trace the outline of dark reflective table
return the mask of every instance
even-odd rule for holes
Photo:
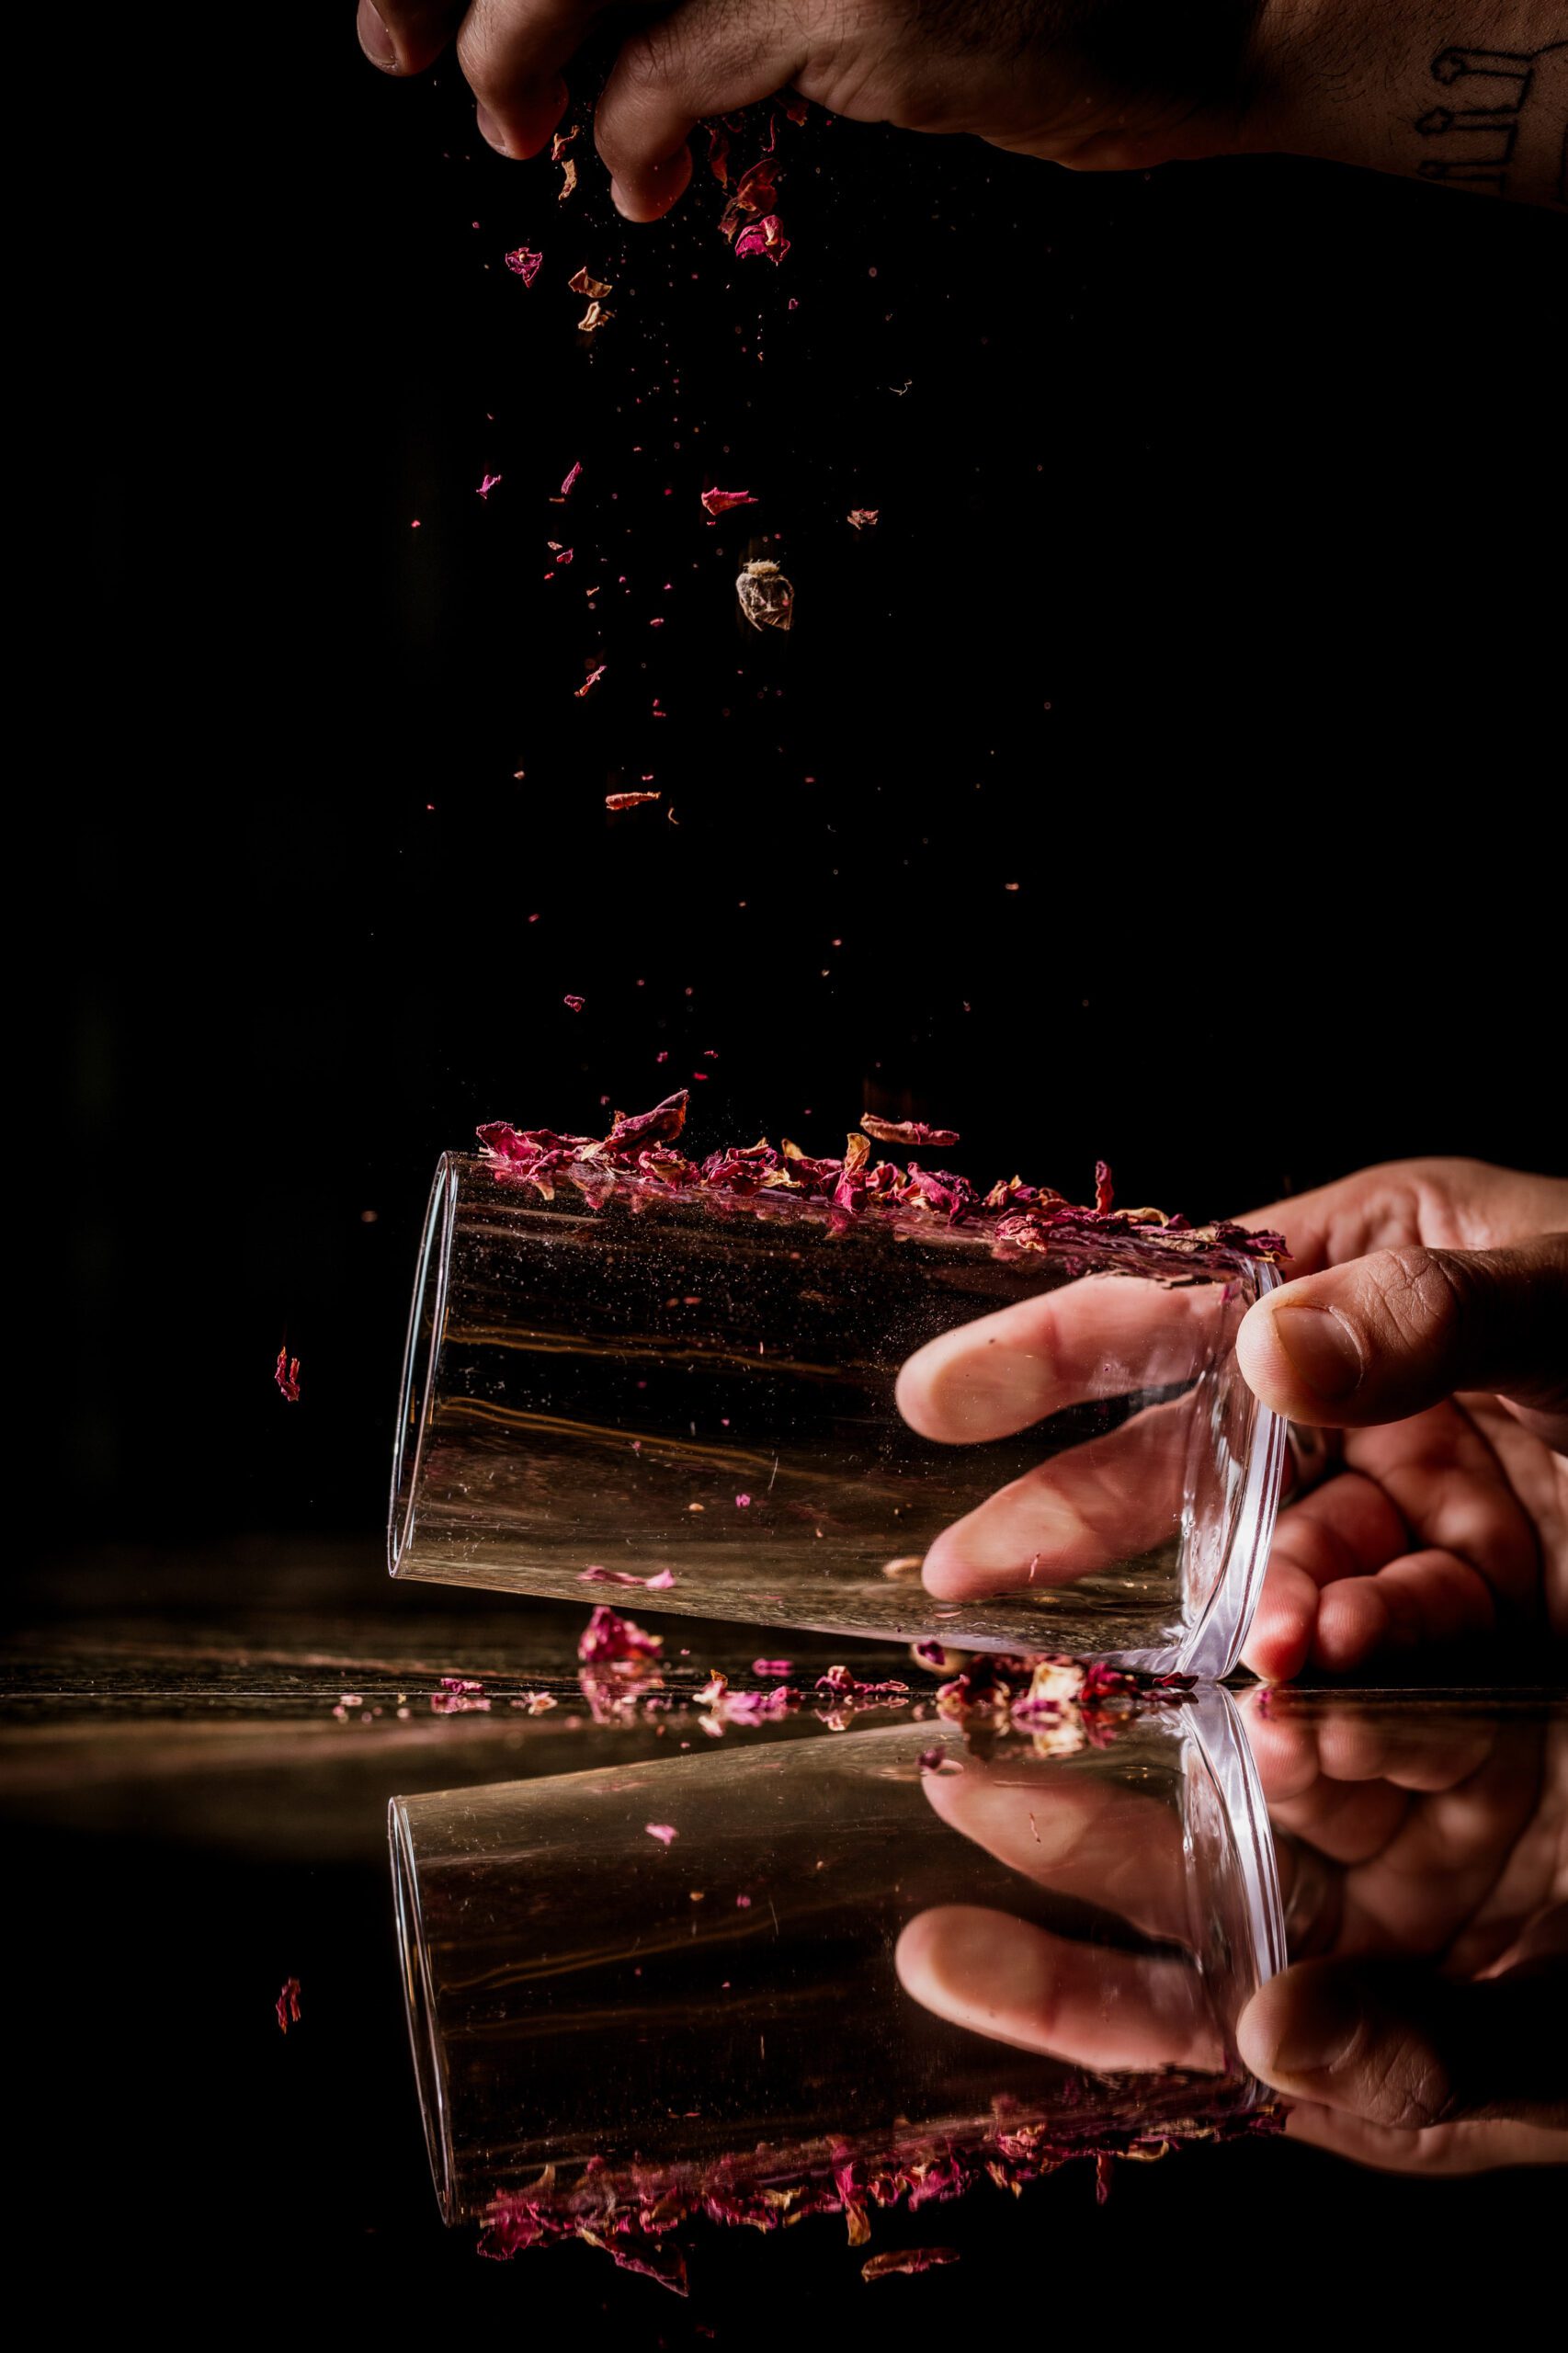
[[[1407,2327],[1470,2287],[1525,2297],[1553,2275],[1562,2193],[1568,1707],[1551,1691],[1237,1691],[1118,1725],[1066,1712],[1018,1733],[947,1717],[909,1654],[800,1636],[783,1652],[804,1702],[770,1717],[734,1697],[767,1688],[745,1629],[667,1620],[656,1676],[608,1681],[577,1663],[585,1610],[494,1607],[463,1592],[388,1596],[366,1553],[233,1552],[85,1561],[14,1599],[0,1731],[15,2145],[27,2154],[17,2276],[66,2282],[81,2319],[159,2308],[171,2321],[277,2295],[362,2320],[573,2327],[591,2342],[739,2343],[819,2327],[1029,2326],[1057,2310],[1156,2313],[1301,2296],[1329,2319]],[[936,2246],[958,2260],[865,2284],[866,2260]],[[858,1682],[910,1688],[849,1705],[816,1678],[845,1662]],[[618,2250],[668,2278],[678,2245],[686,2298],[603,2252],[641,2198]],[[1267,2054],[1305,2070],[1283,2103],[1250,2072]],[[1463,2118],[1415,2129],[1445,2102]]]

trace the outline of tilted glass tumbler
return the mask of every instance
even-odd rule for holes
[[[1267,1819],[1230,1696],[1217,1689],[1085,1735],[1063,1710],[1047,1738],[1003,1739],[983,1757],[947,1722],[770,1741],[743,1733],[697,1755],[392,1802],[390,1839],[409,2032],[437,2196],[449,2222],[487,2216],[520,2243],[692,2213],[741,2221],[954,2191],[984,2176],[1018,2182],[1073,2154],[1150,2154],[1162,2143],[1249,2126],[1267,2097],[1236,2054],[1235,2022],[1256,1987],[1283,1963],[1279,1904]]]
[[[557,1181],[552,1198],[494,1161],[451,1154],[439,1164],[425,1230],[406,1354],[390,1508],[392,1573],[583,1601],[620,1585],[637,1606],[873,1637],[932,1635],[971,1649],[1062,1650],[1145,1670],[1221,1677],[1234,1665],[1261,1582],[1277,1503],[1284,1432],[1241,1380],[1233,1347],[1242,1315],[1278,1278],[1269,1264],[1143,1230],[1054,1233],[1048,1251],[1007,1249],[991,1228],[892,1215],[838,1220],[820,1202]]]

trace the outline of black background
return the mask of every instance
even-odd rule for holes
[[[35,344],[52,528],[39,586],[47,739],[19,796],[42,834],[16,915],[36,935],[12,1029],[34,1057],[19,1253],[30,1405],[18,1551],[40,1557],[289,1532],[360,1537],[369,1586],[415,1235],[434,1157],[487,1116],[584,1128],[700,1073],[691,1133],[703,1146],[782,1129],[829,1151],[867,1106],[953,1121],[976,1176],[1012,1168],[1082,1191],[1104,1154],[1124,1196],[1203,1214],[1244,1210],[1376,1157],[1438,1150],[1561,1168],[1562,222],[1452,194],[1277,159],[1103,178],[840,123],[782,131],[787,263],[733,260],[706,178],[667,227],[624,231],[587,153],[569,207],[548,165],[505,165],[477,142],[456,75],[397,87],[360,63],[344,3],[324,28],[187,10],[134,39],[85,37],[28,244],[51,321]],[[83,1843],[57,1939],[73,1960],[39,2029],[74,2117],[96,2060],[69,2085],[81,2006],[112,2017],[133,2131],[95,2134],[47,2202],[136,2298],[326,2277],[337,2316],[379,2314],[372,2284],[518,2321],[603,2311],[594,2257],[552,2256],[550,2290],[442,2239],[427,2205],[389,1974],[356,2007],[351,1976],[381,1879]],[[1277,2152],[1239,2151],[1134,2176],[1102,2215],[1053,2185],[1041,2248],[1066,2267],[1038,2314],[1108,2292],[1196,2316],[1231,2258],[1267,2302],[1311,2257],[1329,2301],[1368,2228],[1479,2262],[1517,2205],[1507,2182],[1417,2192]],[[279,2048],[266,2001],[242,2050],[264,1926],[306,1910],[321,1949],[268,1962],[328,1984],[358,2031]],[[772,550],[797,585],[797,628],[778,642],[736,623],[736,563]],[[788,2244],[714,2252],[758,2305],[803,2292]],[[563,278],[583,263],[614,283],[614,321],[585,345]],[[652,771],[663,802],[614,820],[603,799]],[[710,529],[698,497],[714,481],[760,500]],[[303,1404],[286,1408],[270,1375],[281,1343],[302,1359]],[[967,2326],[982,2316],[970,2283],[918,2282]],[[60,1850],[42,1836],[13,1858],[44,1889]],[[501,265],[519,241],[547,256],[532,290]]]

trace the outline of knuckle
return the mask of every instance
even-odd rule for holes
[[[680,48],[679,39],[665,22],[646,25],[626,41],[618,57],[618,76],[623,80],[626,97],[633,102],[654,95],[665,89],[675,76]]]
[[[477,11],[471,11],[459,33],[456,47],[457,61],[462,75],[476,97],[493,100],[502,95],[501,62],[494,38]]]
[[[1449,2110],[1453,2094],[1449,2072],[1437,2052],[1423,2038],[1400,2037],[1375,2049],[1369,2056],[1365,2084],[1367,2112],[1379,2122],[1404,2132],[1420,2131],[1441,2122]]]
[[[1377,1284],[1378,1305],[1398,1338],[1407,1342],[1419,1338],[1426,1346],[1450,1343],[1462,1322],[1474,1313],[1476,1286],[1455,1254],[1415,1246],[1402,1246],[1385,1253],[1380,1265]]]

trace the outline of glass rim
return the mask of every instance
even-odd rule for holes
[[[416,1859],[403,1799],[394,1797],[388,1805],[388,1830],[392,1869],[395,1915],[404,2010],[423,2128],[436,2198],[444,2223],[454,2220],[449,2102],[445,2057],[438,2037],[437,2006],[424,1930]]]
[[[403,1361],[389,1496],[387,1538],[389,1574],[396,1577],[413,1538],[425,1449],[448,1302],[452,1240],[458,1207],[460,1156],[447,1152],[438,1159],[425,1217]]]

